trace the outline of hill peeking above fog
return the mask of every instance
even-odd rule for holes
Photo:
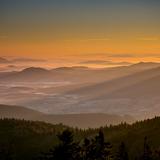
[[[4,73],[0,73],[0,82],[40,82],[49,82],[66,81],[78,83],[95,82],[93,83],[101,82],[107,80],[112,80],[112,79],[128,75],[145,70],[158,67],[160,64],[158,63],[150,63],[152,62],[145,63],[141,62],[141,63],[134,64],[129,66],[125,66],[109,68],[97,69],[93,69],[86,67],[82,66],[66,67],[62,67],[49,70],[43,68],[33,67],[27,68],[21,71],[10,72]]]

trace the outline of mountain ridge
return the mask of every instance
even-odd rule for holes
[[[0,72],[0,77],[1,77],[0,81],[11,82],[25,82],[29,81],[33,82],[40,81],[51,81],[49,82],[58,81],[64,81],[64,80],[68,81],[81,83],[92,82],[96,83],[97,82],[101,82],[107,80],[111,80],[120,77],[128,75],[145,70],[152,68],[154,68],[160,65],[159,63],[138,63],[133,65],[127,66],[123,66],[110,68],[94,69],[83,66],[63,67],[56,68],[52,69],[48,69],[35,67],[29,67],[24,69],[20,71],[11,72],[6,74]]]
[[[30,120],[39,121],[43,121],[49,123],[56,124],[63,123],[64,125],[68,125],[72,127],[87,128],[94,128],[107,125],[108,124],[109,125],[118,124],[122,122],[126,122],[131,123],[135,121],[132,116],[120,116],[108,114],[99,113],[93,114],[86,113],[84,114],[71,114],[57,115],[45,114],[34,110],[19,106],[14,106],[4,105],[0,104],[0,117],[3,118],[12,118]]]

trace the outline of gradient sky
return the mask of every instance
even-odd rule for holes
[[[64,58],[68,57],[73,59],[78,58],[86,59],[108,58],[118,60],[131,60],[135,61],[140,59],[147,60],[156,60],[160,55],[160,0],[0,0],[0,55],[5,56],[18,56],[40,58]]]

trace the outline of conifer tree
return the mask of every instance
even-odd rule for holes
[[[105,143],[104,135],[102,131],[99,131],[99,134],[96,136],[94,140],[92,140],[92,147],[91,154],[92,152],[91,156],[92,154],[91,158],[95,160],[109,160],[111,157],[111,148],[112,148],[110,143],[106,142]]]
[[[119,147],[118,151],[115,156],[114,160],[129,160],[128,155],[125,144],[123,143],[125,142],[122,142]]]
[[[0,160],[13,160],[14,158],[13,154],[9,147],[7,146],[4,147],[0,146]]]
[[[143,151],[142,160],[152,160],[153,159],[152,156],[152,152],[148,142],[148,140],[146,136],[144,139],[144,147]]]
[[[80,159],[79,152],[79,147],[78,143],[73,142],[73,135],[71,131],[67,130],[66,129],[63,133],[57,136],[60,141],[59,145],[57,146],[52,150],[50,150],[50,152],[46,154],[44,154],[43,158],[40,159],[49,160],[78,160]]]
[[[92,151],[91,145],[91,141],[89,139],[85,138],[84,141],[83,145],[81,147],[81,152],[80,150],[81,154],[79,155],[81,155],[81,159],[84,160],[91,160],[91,149]]]
[[[154,156],[153,154],[154,160],[160,160],[160,149],[156,149],[155,151],[154,149]]]

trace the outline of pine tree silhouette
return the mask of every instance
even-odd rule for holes
[[[153,159],[152,156],[152,152],[150,146],[149,146],[147,137],[145,137],[144,140],[144,147],[143,151],[142,160],[152,160]]]
[[[60,141],[59,145],[57,146],[52,150],[51,149],[49,153],[43,155],[40,159],[47,160],[78,160],[80,159],[79,152],[79,148],[80,150],[78,143],[73,142],[73,135],[71,131],[67,130],[66,129],[63,133],[57,136]]]
[[[99,134],[95,137],[96,138],[92,140],[91,149],[91,159],[98,160],[107,160],[105,159],[109,160],[111,157],[111,148],[112,148],[110,143],[106,142],[105,143],[104,135],[102,131],[99,131]]]
[[[154,151],[154,160],[160,160],[160,148],[159,148],[155,150]]]
[[[1,147],[0,145],[0,160],[13,160],[14,159],[12,151],[11,152],[10,148],[5,146],[6,147]]]
[[[114,160],[129,160],[128,155],[125,144],[123,143],[125,142],[122,142],[119,147],[119,149],[115,156]]]
[[[84,143],[81,147],[81,152],[80,150],[81,154],[80,152],[81,158],[83,160],[91,160],[91,149],[92,151],[91,145],[91,141],[89,139],[85,138],[84,141]]]

